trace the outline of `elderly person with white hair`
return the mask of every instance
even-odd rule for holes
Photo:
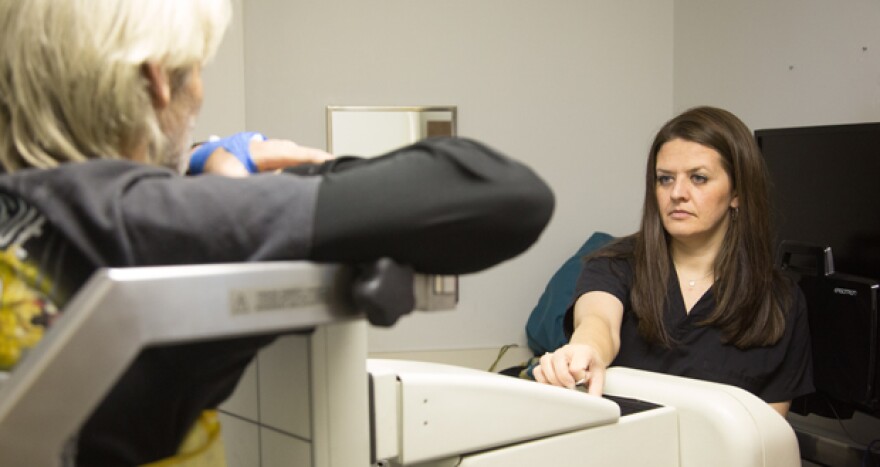
[[[87,278],[99,267],[112,267],[301,259],[323,262],[367,262],[386,256],[424,273],[462,274],[481,270],[518,255],[536,241],[552,214],[554,196],[544,182],[525,166],[471,139],[449,138],[427,140],[374,159],[342,158],[285,172],[238,177],[180,175],[179,160],[189,149],[191,128],[203,100],[201,69],[214,55],[232,14],[228,0],[0,0],[0,166],[0,258],[13,287],[3,283],[3,312],[14,315],[13,321],[0,320],[0,365],[9,372]],[[223,342],[206,342],[148,349],[142,352],[98,406],[72,442],[77,465],[139,465],[176,455],[183,439],[204,410],[216,407],[230,394],[253,355],[276,336],[258,336]]]

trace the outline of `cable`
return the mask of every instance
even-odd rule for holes
[[[866,444],[859,441],[848,431],[832,402],[825,394],[821,394],[823,400],[831,410],[845,435],[856,445],[864,448],[861,465],[863,467],[868,467],[874,465],[872,458],[874,453],[875,443],[879,453],[880,451],[880,438],[872,440],[871,442]]]
[[[507,351],[511,348],[519,347],[519,344],[506,344],[501,347],[497,356],[495,360],[487,371],[491,372],[495,372],[496,367],[500,361]]]
[[[865,444],[858,441],[847,429],[832,402],[825,394],[820,393],[822,399],[827,405],[831,410],[834,416],[841,428],[844,433],[852,442],[861,447],[865,447]]]

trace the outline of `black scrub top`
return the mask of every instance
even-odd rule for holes
[[[622,302],[624,310],[620,340],[620,350],[612,365],[628,367],[738,386],[754,394],[768,403],[789,401],[798,396],[813,392],[811,351],[805,300],[799,288],[791,282],[792,304],[786,315],[786,325],[783,337],[774,345],[741,350],[733,345],[723,343],[722,331],[717,327],[697,324],[708,318],[715,306],[713,290],[709,289],[687,313],[674,269],[669,280],[667,293],[668,299],[664,313],[664,325],[676,343],[670,348],[649,344],[638,333],[638,318],[631,308],[630,295],[633,279],[633,269],[629,258],[593,258],[586,262],[579,277],[573,302],[567,310],[564,322],[566,335],[570,337],[573,331],[573,305],[581,295],[593,291],[602,291],[612,294]]]

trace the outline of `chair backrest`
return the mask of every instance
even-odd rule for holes
[[[551,352],[566,344],[568,340],[563,332],[563,321],[567,308],[572,302],[578,277],[583,266],[583,257],[611,241],[615,238],[605,232],[594,232],[576,252],[554,274],[548,283],[538,302],[530,314],[525,328],[529,346],[535,355],[540,355],[546,352]]]

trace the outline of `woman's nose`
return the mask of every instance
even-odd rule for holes
[[[680,200],[684,200],[688,198],[689,188],[687,185],[687,181],[679,178],[674,181],[670,194],[673,199]]]

